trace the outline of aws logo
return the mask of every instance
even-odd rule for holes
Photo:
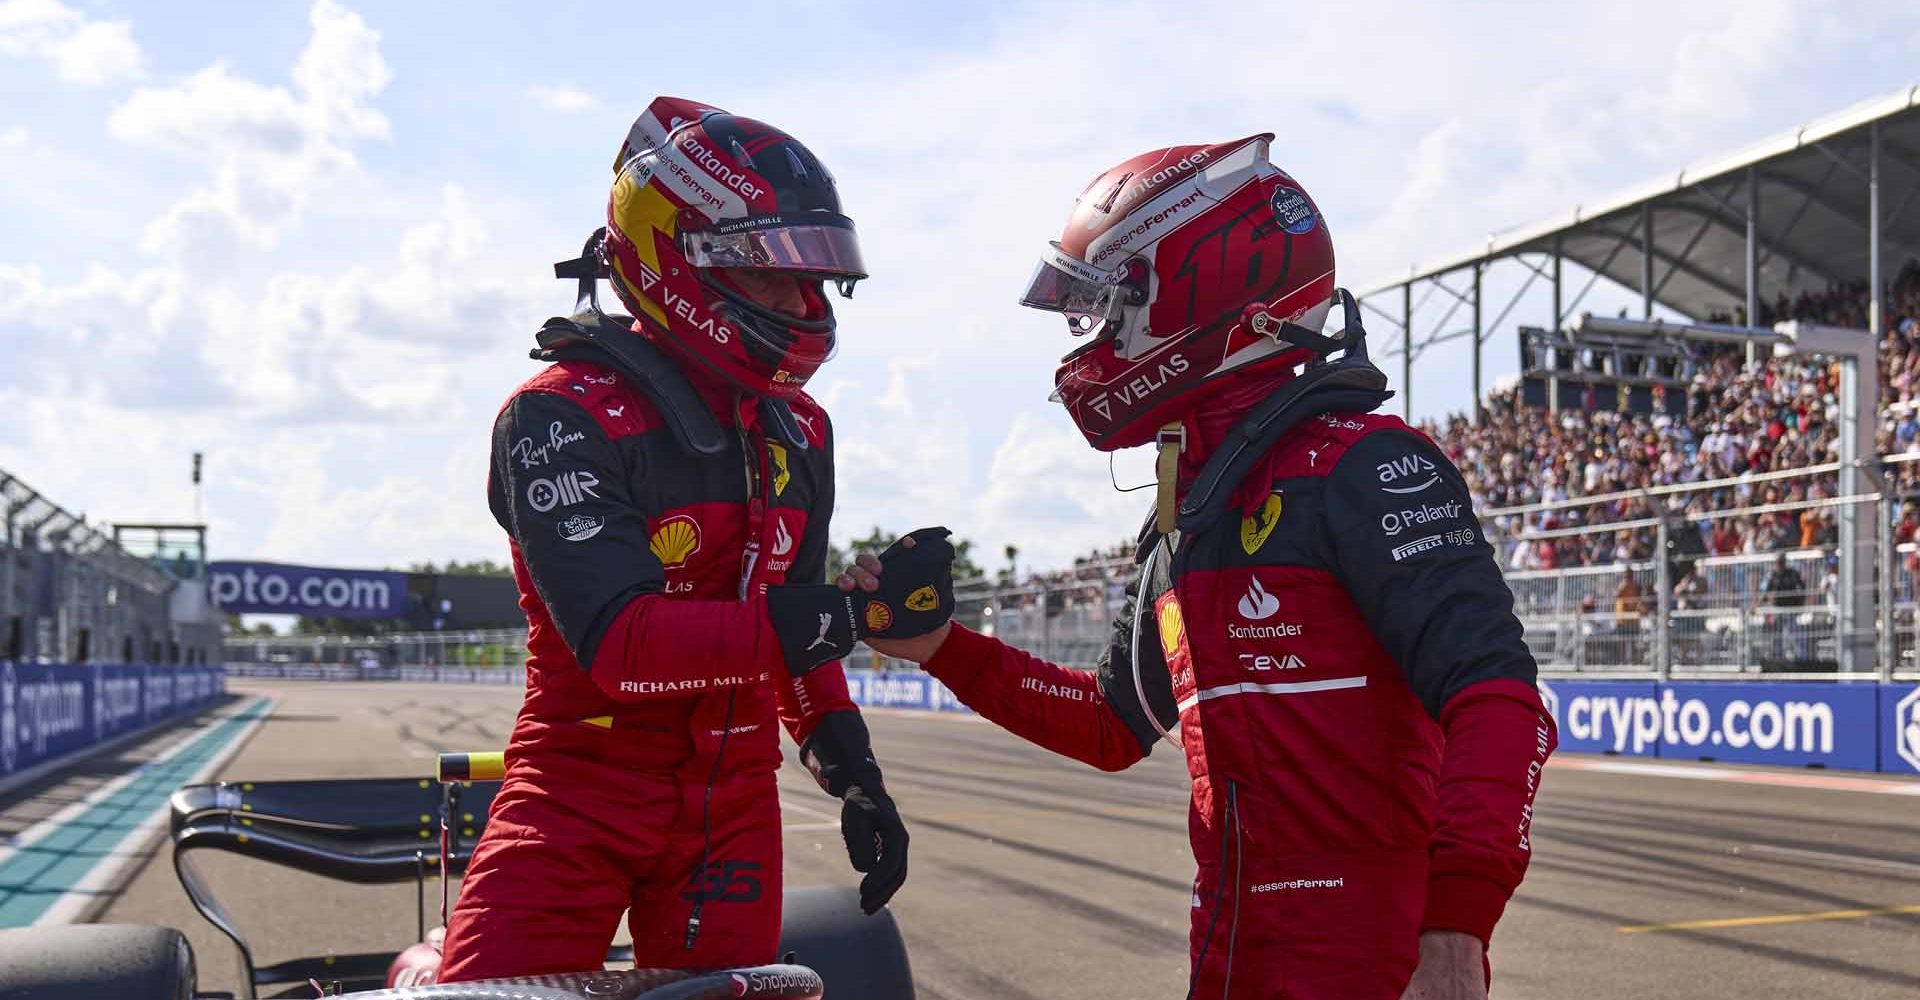
[[[648,546],[665,569],[682,568],[699,549],[701,540],[698,523],[689,515],[673,515],[660,521],[651,533]]]
[[[1270,536],[1283,509],[1282,495],[1275,491],[1267,497],[1260,507],[1243,517],[1240,526],[1240,542],[1244,552],[1249,555],[1257,553]]]

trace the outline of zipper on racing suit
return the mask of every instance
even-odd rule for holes
[[[761,536],[764,525],[766,506],[762,493],[764,477],[757,450],[753,446],[746,424],[750,406],[745,395],[738,395],[735,399],[736,430],[741,447],[748,494],[747,518],[738,593],[738,599],[743,602],[751,595],[753,579],[761,549]]]
[[[747,416],[751,411],[747,396],[740,394],[734,398],[735,429],[741,447],[748,498],[748,510],[737,599],[744,603],[750,596],[761,544],[766,505],[761,491],[766,477],[746,424]],[[696,876],[699,889],[693,901],[684,937],[684,950],[692,951],[698,938],[707,890],[707,875],[711,865],[712,831],[711,813],[713,788],[719,774],[727,742],[732,732],[737,686],[729,689],[727,706],[720,736],[703,794],[703,844],[700,868]]]

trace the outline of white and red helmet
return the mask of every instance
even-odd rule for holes
[[[809,149],[776,127],[688,100],[660,96],[635,121],[615,160],[604,251],[614,292],[637,319],[637,329],[750,392],[777,397],[793,397],[835,350],[835,322],[822,282],[834,281],[844,297],[866,274],[852,220],[843,215],[833,177]],[[733,268],[778,271],[801,277],[804,308],[799,314],[781,311],[754,300],[729,276]]]
[[[1319,333],[1334,295],[1334,252],[1326,224],[1304,188],[1268,161],[1269,133],[1218,144],[1179,146],[1142,153],[1097,176],[1080,195],[1062,238],[1049,246],[1020,301],[1025,306],[1067,314],[1072,334],[1093,339],[1066,356],[1056,374],[1055,394],[1089,442],[1102,451],[1150,442],[1156,429],[1192,409],[1195,390],[1209,380],[1256,363],[1297,364],[1310,354],[1277,336],[1286,323]]]

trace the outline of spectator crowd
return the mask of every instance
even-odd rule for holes
[[[1755,475],[1838,461],[1839,363],[1806,357],[1762,357],[1747,365],[1743,347],[1691,344],[1685,404],[1651,414],[1563,409],[1557,413],[1523,405],[1517,388],[1490,395],[1478,427],[1462,414],[1424,427],[1460,467],[1481,509],[1511,507],[1715,480],[1736,480],[1727,486],[1655,497],[1629,496],[1549,511],[1495,516],[1487,525],[1508,570],[1554,569],[1651,559],[1655,532],[1651,528],[1518,538],[1557,529],[1667,516],[1671,526],[1699,532],[1699,551],[1712,555],[1752,554],[1832,545],[1838,532],[1833,508],[1811,507],[1709,519],[1710,512],[1822,499],[1836,495],[1837,476],[1828,474],[1756,480]],[[1889,291],[1887,332],[1879,348],[1881,418],[1876,444],[1882,456],[1920,453],[1920,264],[1908,262]],[[1790,318],[1858,328],[1866,327],[1866,287],[1857,285],[1789,300],[1783,296],[1762,312],[1762,324]],[[1920,493],[1920,461],[1887,466],[1896,494]],[[1920,525],[1920,513],[1910,505],[1898,514],[1898,541],[1912,541]]]

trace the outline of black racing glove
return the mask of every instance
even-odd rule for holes
[[[948,539],[952,532],[942,526],[919,529],[896,541],[878,556],[883,568],[878,591],[870,596],[880,600],[889,611],[880,622],[871,613],[867,619],[868,633],[886,638],[909,638],[932,632],[950,619],[954,609],[952,570],[955,551]],[[908,536],[916,543],[910,548],[903,545]]]
[[[780,643],[789,675],[801,676],[826,663],[845,657],[867,633],[862,611],[871,596],[860,591],[844,592],[833,584],[775,586],[767,590],[768,617]]]
[[[835,711],[824,716],[800,749],[800,759],[825,791],[842,800],[842,832],[852,868],[864,875],[860,885],[861,907],[869,916],[882,908],[906,880],[909,836],[895,805],[882,784],[880,771],[871,750],[869,733],[862,717],[855,711]]]
[[[916,544],[908,549],[899,538],[878,557],[883,567],[878,591],[842,591],[835,585],[785,585],[768,588],[768,611],[790,675],[799,677],[826,663],[847,656],[857,642],[871,634],[891,638],[910,638],[933,631],[951,618],[954,606],[952,564],[955,554],[944,526],[911,532]]]

